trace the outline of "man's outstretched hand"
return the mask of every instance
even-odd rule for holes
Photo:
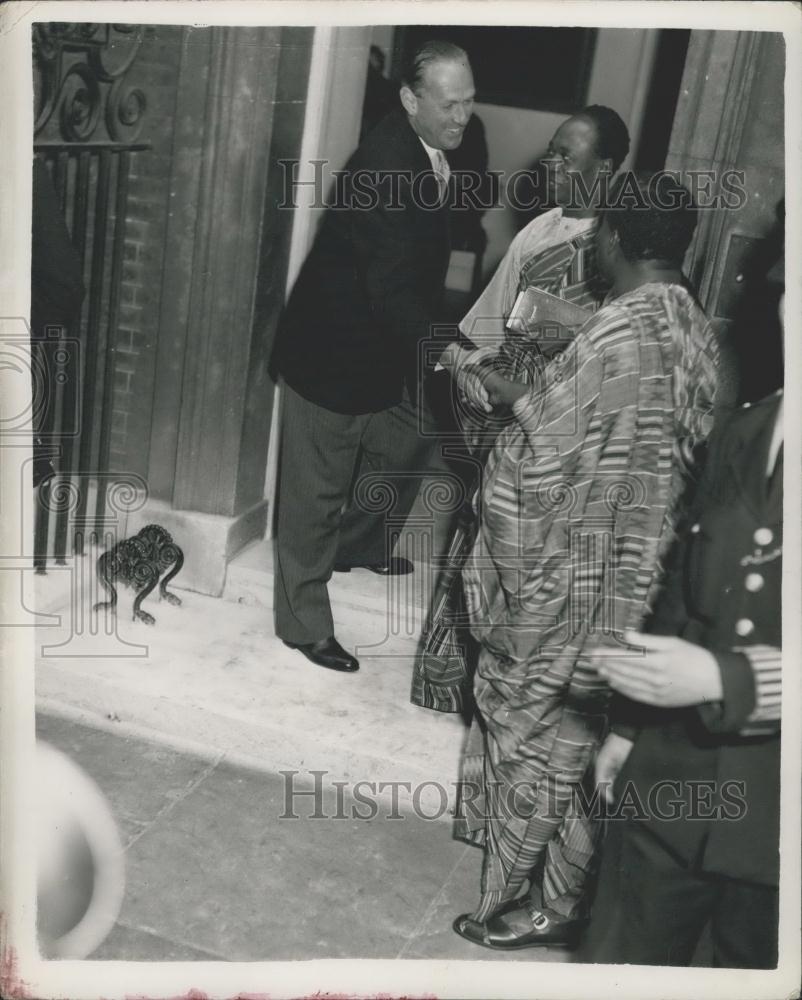
[[[498,406],[510,406],[521,396],[529,392],[529,387],[525,384],[509,380],[498,373],[487,369],[487,362],[494,357],[494,349],[484,348],[470,351],[455,342],[446,347],[439,359],[439,364],[456,379],[466,397],[478,407],[488,413]]]

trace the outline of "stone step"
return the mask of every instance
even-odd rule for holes
[[[354,569],[347,573],[335,573],[328,586],[332,609],[337,629],[345,627],[363,637],[358,647],[365,652],[371,650],[376,654],[397,650],[409,656],[416,650],[430,602],[434,579],[429,563],[417,560],[414,572],[405,576],[383,577],[364,569]],[[238,604],[273,611],[273,549],[271,541],[257,541],[246,548],[229,564],[223,599]]]
[[[307,787],[319,771],[328,797],[335,794],[337,782],[368,782],[368,795],[420,809],[433,818],[448,819],[447,807],[452,804],[465,725],[458,717],[421,710],[409,703],[412,657],[396,639],[374,652],[363,650],[366,614],[343,622],[338,634],[345,647],[359,650],[362,670],[349,676],[318,668],[274,638],[271,621],[260,606],[247,606],[184,591],[180,608],[148,597],[143,606],[157,619],[152,627],[130,620],[130,592],[123,591],[117,617],[91,614],[92,580],[50,624],[37,630],[37,702],[40,710],[176,746],[215,759],[225,758],[258,770],[294,772],[293,787]]]

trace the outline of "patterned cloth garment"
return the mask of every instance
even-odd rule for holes
[[[684,508],[682,499],[696,474],[695,456],[712,429],[719,352],[712,328],[691,295],[679,285],[652,282],[609,302],[588,321],[562,356],[548,364],[532,390],[513,405],[515,422],[501,432],[489,456],[482,491],[475,499],[479,529],[463,572],[467,615],[480,650],[473,686],[477,711],[463,763],[463,794],[456,823],[456,835],[485,847],[481,902],[473,918],[482,921],[517,893],[541,863],[543,903],[566,916],[573,916],[592,862],[599,827],[582,811],[579,793],[594,752],[605,733],[609,691],[583,654],[586,644],[617,646],[623,629],[639,627],[655,599],[661,578],[661,564]]]
[[[519,235],[486,290],[461,325],[464,333],[471,331],[478,337],[489,364],[509,378],[531,384],[546,362],[536,331],[524,336],[504,330],[504,321],[520,289],[533,286],[594,312],[602,302],[595,259],[596,220],[568,220],[567,230],[558,213],[552,212],[544,225],[542,216]],[[471,659],[460,573],[475,536],[476,520],[470,504],[458,514],[434,592],[420,652],[413,667],[411,701],[418,706],[445,712],[463,712],[470,699]],[[461,424],[477,466],[483,466],[499,430],[512,419],[489,415],[470,402],[469,386],[463,383],[460,393]],[[523,260],[522,253],[532,247],[536,236],[546,245]],[[560,243],[551,242],[566,231],[576,234]],[[500,309],[497,319],[491,321],[491,313]]]

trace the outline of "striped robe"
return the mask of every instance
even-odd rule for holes
[[[482,296],[461,325],[461,330],[483,348],[494,348],[494,367],[510,379],[531,383],[546,354],[565,346],[565,341],[539,340],[537,330],[525,337],[505,330],[504,324],[519,291],[529,287],[536,287],[594,312],[602,301],[595,256],[596,222],[573,238],[534,254],[524,261],[516,278],[505,269],[517,265],[518,255],[511,249],[493,281],[499,286],[493,295]],[[475,519],[472,509],[466,507],[457,517],[434,592],[421,646],[413,667],[411,701],[418,706],[445,712],[464,712],[470,699],[470,653],[460,573],[475,534]],[[463,432],[479,469],[484,463],[496,434],[503,422],[474,407],[463,394],[460,400]],[[495,310],[499,311],[497,316],[485,315]]]
[[[476,498],[480,528],[463,573],[467,609],[480,650],[473,690],[478,711],[465,753],[456,835],[486,847],[481,902],[473,918],[483,920],[515,896],[539,864],[543,864],[542,901],[568,917],[575,911],[594,852],[598,827],[582,812],[578,795],[594,752],[605,733],[609,690],[591,667],[586,648],[620,647],[622,629],[639,627],[656,595],[664,553],[672,540],[684,493],[695,472],[694,454],[712,428],[718,356],[714,333],[694,299],[680,285],[653,283],[621,296],[598,311],[585,325],[565,353],[546,367],[534,389],[514,404],[515,423],[501,433],[488,460],[482,494]]]

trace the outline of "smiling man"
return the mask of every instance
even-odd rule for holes
[[[395,497],[391,513],[395,525],[407,515],[430,463],[433,437],[419,431],[431,418],[418,410],[418,344],[438,321],[449,258],[448,196],[449,170],[443,151],[457,148],[472,112],[475,85],[465,51],[446,42],[427,42],[414,53],[405,71],[399,97],[402,104],[367,135],[338,179],[337,204],[329,210],[292,293],[278,335],[273,364],[284,381],[275,578],[276,635],[318,665],[350,673],[358,668],[357,660],[337,643],[327,588],[332,571],[363,567],[382,574],[411,572],[412,564],[391,556],[386,535],[386,511],[371,512],[359,496],[377,489]]]
[[[630,141],[626,125],[614,110],[600,105],[592,105],[566,120],[553,135],[543,161],[550,208],[538,216],[517,234],[487,287],[460,324],[462,333],[480,346],[499,346],[509,337],[505,325],[518,291],[532,284],[590,310],[598,308],[605,291],[599,284],[594,252],[595,231],[598,223],[598,209],[604,190],[603,178],[612,178],[628,154]]]

